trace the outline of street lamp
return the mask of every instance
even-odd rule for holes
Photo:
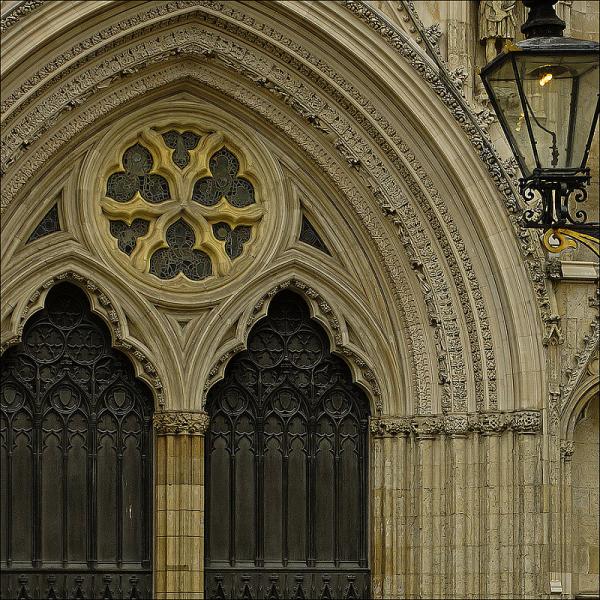
[[[528,206],[521,220],[525,227],[545,229],[544,246],[553,253],[577,245],[566,237],[576,239],[590,247],[598,254],[598,238],[599,224],[588,222],[586,212],[577,205],[587,198],[586,187],[590,180],[590,170],[586,166],[599,113],[599,67],[600,43],[563,37],[565,23],[555,13],[554,6],[557,0],[522,0],[529,9],[528,19],[521,29],[527,39],[516,43],[507,43],[501,53],[482,69],[481,76],[485,87],[523,176],[520,180],[520,192]]]

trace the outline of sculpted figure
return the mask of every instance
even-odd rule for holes
[[[480,0],[479,9],[479,33],[480,41],[485,43],[486,49],[486,61],[489,62],[496,56],[499,50],[507,40],[514,40],[516,29],[515,13],[516,0]]]

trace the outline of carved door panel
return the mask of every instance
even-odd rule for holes
[[[350,371],[342,359],[330,353],[326,332],[311,318],[303,299],[290,292],[282,292],[272,300],[268,316],[251,329],[247,350],[234,357],[226,369],[225,378],[210,390],[207,405],[212,420],[206,440],[206,535],[205,546],[206,592],[207,598],[367,598],[369,593],[369,579],[367,533],[367,458],[368,402],[363,392],[352,382]]]
[[[21,343],[9,349],[2,357],[0,404],[0,553],[2,598],[151,598],[151,525],[152,397],[148,388],[137,379],[127,357],[111,348],[111,337],[105,325],[91,311],[82,290],[67,283],[58,285],[49,292],[44,309],[34,315],[26,324]]]

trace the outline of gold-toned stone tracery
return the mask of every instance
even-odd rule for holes
[[[186,128],[175,129],[171,127],[164,131],[148,130],[142,132],[135,141],[120,148],[118,163],[112,165],[105,178],[101,208],[114,244],[131,262],[136,269],[161,279],[176,282],[199,281],[211,276],[223,276],[228,274],[236,261],[248,254],[247,248],[256,238],[256,229],[264,214],[258,182],[247,169],[244,155],[219,133],[201,134]]]

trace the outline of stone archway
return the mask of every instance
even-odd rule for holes
[[[527,597],[544,587],[545,566],[532,563],[543,545],[542,527],[528,527],[541,479],[530,457],[540,455],[545,379],[541,329],[549,308],[537,259],[526,236],[517,236],[505,204],[515,201],[502,165],[466,108],[404,33],[387,27],[366,4],[322,2],[299,9],[299,3],[174,2],[144,4],[82,3],[75,14],[54,3],[34,6],[8,29],[10,87],[5,102],[5,167],[3,283],[9,300],[3,313],[2,340],[17,335],[18,312],[49,275],[71,268],[106,285],[135,352],[151,357],[165,396],[155,419],[157,441],[155,593],[195,597],[202,593],[203,434],[208,424],[203,408],[207,385],[220,377],[229,358],[241,349],[246,333],[278,286],[291,282],[305,286],[311,307],[341,352],[351,360],[354,379],[374,394],[372,486],[372,544],[373,590],[376,597],[465,595],[479,598],[499,589],[506,596]],[[223,134],[235,153],[246,158],[271,204],[266,225],[243,268],[222,280],[156,282],[148,271],[130,264],[101,217],[100,205],[109,176],[125,171],[127,145],[145,142],[159,170],[151,173],[175,182],[170,153],[159,138],[169,126],[177,133]],[[44,213],[60,203],[63,230],[42,243],[23,243]],[[301,245],[298,235],[302,213],[314,218],[331,254]],[[32,40],[31,72],[20,61],[29,28],[39,25],[40,35]],[[507,550],[514,531],[523,532],[523,552],[515,561]],[[43,39],[58,57],[48,62],[36,44]],[[501,507],[512,502],[524,507],[522,513],[503,516]],[[181,172],[181,189],[194,182]],[[454,531],[439,544],[439,531]],[[349,32],[360,31],[358,47]],[[470,474],[477,480],[464,492]],[[201,158],[209,171],[211,156]],[[47,272],[38,272],[40,256]],[[42,19],[56,26],[50,33]]]

